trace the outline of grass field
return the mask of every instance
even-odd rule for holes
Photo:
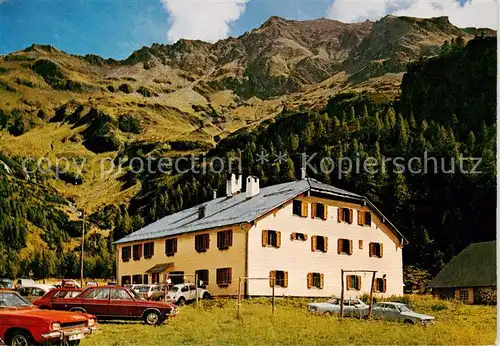
[[[338,344],[387,344],[392,345],[415,344],[468,345],[494,344],[496,336],[496,306],[470,306],[455,302],[443,301],[428,297],[419,297],[411,296],[410,305],[415,311],[436,316],[436,323],[427,327],[418,325],[408,326],[393,322],[371,320],[367,321],[347,318],[343,320],[333,317],[319,316],[308,313],[306,309],[308,299],[295,299],[277,300],[276,311],[272,316],[269,299],[256,299],[243,302],[241,308],[241,318],[237,318],[236,300],[221,300],[205,302],[199,307],[192,305],[181,308],[180,315],[159,327],[150,327],[138,322],[103,323],[99,325],[100,330],[83,341],[82,346],[123,345],[146,345],[187,344],[207,345],[218,344],[229,345],[236,344],[257,345],[280,344],[290,345],[295,344],[319,345]]]

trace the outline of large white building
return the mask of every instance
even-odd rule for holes
[[[377,295],[399,295],[403,293],[402,247],[408,242],[394,225],[364,197],[308,178],[260,189],[258,178],[247,177],[245,192],[241,192],[242,181],[233,175],[227,183],[227,195],[165,217],[117,241],[117,277],[121,284],[163,282],[169,276],[174,281],[185,279],[192,282],[195,272],[214,295],[237,295],[239,277],[260,278],[275,277],[275,295],[317,297],[339,295],[341,290],[341,270],[377,270],[374,288]],[[344,274],[345,295],[359,295],[370,291],[372,274],[358,272]],[[250,280],[240,287],[246,296],[266,296],[271,294],[271,280]]]

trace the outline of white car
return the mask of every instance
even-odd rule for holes
[[[52,285],[42,284],[27,284],[19,288],[19,294],[24,297],[28,299],[31,303],[32,302],[43,296],[49,291],[55,288],[57,288],[56,287]]]
[[[326,302],[317,302],[308,304],[308,310],[311,312],[323,314],[328,315],[340,315],[340,305],[341,301],[340,298],[333,297]],[[359,299],[355,298],[345,298],[343,310],[344,316],[363,317],[367,314],[368,306],[364,302]]]
[[[154,293],[159,291],[160,289],[159,285],[139,284],[135,284],[137,285],[132,285],[131,289],[135,291],[137,294],[146,299],[149,299]]]
[[[174,303],[178,305],[183,305],[188,302],[196,300],[196,290],[198,290],[198,299],[211,299],[211,294],[207,290],[199,287],[196,289],[195,285],[190,283],[184,283],[182,284],[177,284],[171,287],[168,291],[166,295],[166,301]]]

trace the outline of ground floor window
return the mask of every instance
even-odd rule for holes
[[[308,273],[307,278],[307,282],[308,288],[315,288],[322,289],[324,286],[324,274],[318,273]]]
[[[132,280],[131,282],[131,276],[129,275],[125,275],[127,276],[122,276],[121,279],[121,285],[126,285],[131,284]]]
[[[197,275],[198,281],[198,286],[201,287],[206,287],[209,283],[209,270],[204,269],[202,270],[198,270],[194,273]]]
[[[140,274],[136,274],[138,275],[133,275],[132,278],[132,284],[142,284],[143,282],[142,283],[143,279],[143,276]]]
[[[168,277],[171,281],[172,286],[173,285],[180,284],[184,283],[184,272],[182,271],[176,271],[168,273]]]
[[[160,278],[160,273],[152,273],[152,283],[155,284],[159,284]]]
[[[347,289],[350,290],[360,290],[361,288],[361,276],[355,275],[349,275],[346,277]]]
[[[231,284],[232,278],[232,272],[231,268],[218,268],[216,273],[217,281],[217,285],[223,287],[228,286]]]
[[[143,284],[149,284],[149,276],[148,274],[144,274],[143,277]]]
[[[468,302],[469,298],[469,290],[460,290],[460,299],[461,301]]]
[[[376,278],[375,280],[374,287],[374,291],[377,292],[383,293],[386,292],[386,279],[382,278]]]
[[[271,271],[270,274],[270,286],[272,287],[273,285],[282,287],[286,288],[288,285],[288,273],[284,271],[279,270],[277,271]]]

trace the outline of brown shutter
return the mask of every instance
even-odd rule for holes
[[[328,205],[324,204],[324,209],[323,220],[327,220],[328,216]]]
[[[339,223],[343,221],[342,218],[343,214],[342,212],[342,208],[340,207],[339,206],[337,210],[338,212],[338,221]]]
[[[313,285],[313,277],[312,279],[313,274],[312,273],[308,273],[307,276],[307,288],[311,288]]]
[[[311,218],[315,219],[314,218],[316,217],[317,209],[317,203],[312,203],[311,206]]]
[[[312,236],[311,241],[311,249],[313,252],[316,251],[317,247],[317,241],[316,236]]]
[[[283,287],[286,288],[288,287],[288,273],[286,270],[284,273],[284,283]]]
[[[328,237],[324,237],[324,252],[327,252],[328,250]]]
[[[268,234],[267,230],[263,230],[262,233],[262,246],[265,247],[267,246],[268,242]]]
[[[206,244],[205,249],[209,249],[210,243],[210,236],[211,235],[207,234],[205,236],[205,242]]]
[[[281,244],[281,232],[279,231],[276,232],[277,237],[276,246],[278,248],[280,248]]]
[[[324,285],[324,274],[320,274],[320,288],[323,289]]]
[[[338,249],[338,254],[341,254],[343,251],[342,246],[343,242],[342,244],[342,239],[338,239],[338,247],[337,245]]]
[[[383,291],[385,294],[386,290],[386,286],[387,280],[385,279],[383,279]]]
[[[296,238],[296,233],[291,233],[290,235],[290,239],[293,240],[297,239]]]
[[[373,288],[372,288],[374,292],[378,292],[377,288],[378,286],[378,279],[375,279],[373,282]]]
[[[229,230],[228,233],[228,237],[229,237],[228,241],[228,245],[231,246],[233,245],[233,230]]]
[[[380,246],[380,257],[383,257],[383,244],[378,245]]]
[[[306,234],[304,234],[304,240],[307,240],[308,239],[308,235]]]
[[[358,280],[357,281],[358,283],[357,290],[361,290],[361,276],[357,276]]]
[[[372,257],[373,256],[373,252],[374,244],[370,242],[369,245],[369,257]]]
[[[232,268],[228,268],[228,283],[231,283],[232,281]]]
[[[273,287],[275,285],[276,271],[270,271],[270,276],[269,274],[270,278],[269,279],[270,287]]]
[[[308,215],[308,203],[303,201],[302,202],[301,204],[302,208],[302,215],[300,216],[304,217],[307,217]]]
[[[358,210],[357,212],[357,216],[358,220],[356,221],[358,221],[358,225],[363,225],[363,219],[362,221],[363,216],[363,212],[362,212]]]
[[[349,240],[349,255],[352,255],[353,251],[353,241],[351,240]]]
[[[353,209],[349,209],[349,224],[352,224],[353,220]]]
[[[347,289],[350,289],[351,285],[351,275],[348,275],[346,278],[346,283]]]

